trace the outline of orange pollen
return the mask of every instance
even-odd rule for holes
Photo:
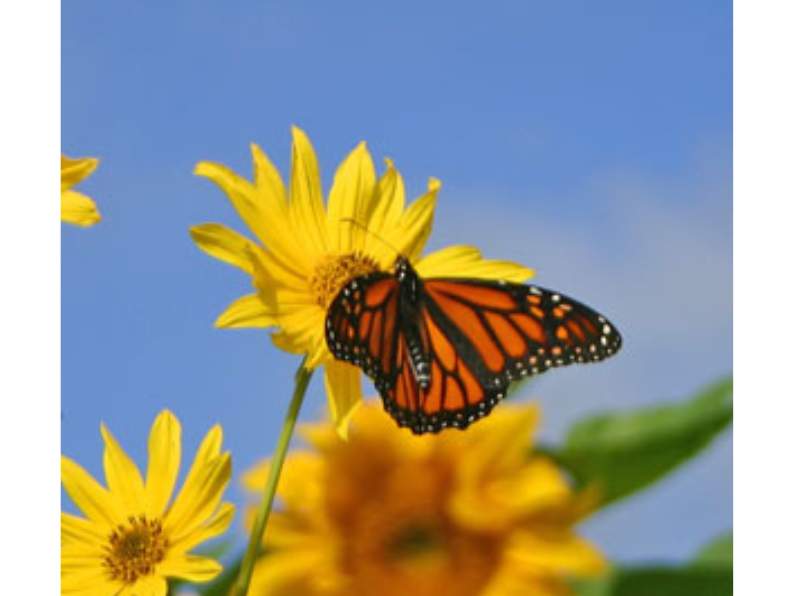
[[[310,287],[318,304],[325,309],[329,307],[334,298],[347,283],[357,277],[378,271],[379,269],[375,259],[357,252],[352,254],[337,256],[328,255],[316,264],[309,281]]]
[[[105,554],[103,560],[103,564],[113,580],[131,584],[136,582],[139,577],[150,575],[154,573],[156,565],[163,561],[170,542],[163,533],[162,524],[159,519],[148,519],[142,515],[129,517],[126,524],[119,524],[111,533],[108,538],[108,543],[104,546]]]

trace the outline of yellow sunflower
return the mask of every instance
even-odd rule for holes
[[[89,226],[99,222],[101,218],[95,204],[89,197],[72,190],[74,186],[93,172],[100,161],[94,158],[82,158],[72,159],[62,155],[61,160],[61,221],[82,226]]]
[[[61,531],[62,594],[72,596],[166,596],[168,578],[178,578],[191,582],[206,582],[221,572],[221,565],[213,559],[188,553],[197,545],[224,532],[234,517],[234,505],[220,502],[231,475],[231,461],[229,452],[221,452],[222,434],[220,426],[212,428],[204,438],[179,495],[170,503],[179,470],[181,457],[181,427],[177,417],[164,410],[153,423],[149,439],[149,461],[145,482],[136,466],[103,424],[101,431],[105,443],[104,462],[107,488],[102,487],[81,466],[62,455],[62,484],[72,500],[85,514],[85,518],[62,512]]]
[[[359,409],[352,418],[348,441],[342,441],[329,425],[304,426],[302,432],[312,448],[290,454],[278,491],[281,508],[272,514],[264,539],[271,550],[257,562],[250,594],[256,596],[555,596],[570,595],[566,577],[600,574],[606,565],[599,551],[576,534],[573,526],[594,507],[592,493],[574,493],[552,461],[531,451],[533,431],[538,419],[537,407],[506,405],[466,432],[416,437],[401,431],[372,404]],[[269,467],[266,461],[244,474],[243,482],[248,490],[260,491]]]
[[[360,370],[333,358],[325,343],[325,319],[328,307],[342,287],[353,278],[370,272],[392,270],[398,255],[407,256],[421,276],[478,277],[522,282],[532,275],[532,270],[509,262],[484,260],[474,247],[456,246],[419,258],[430,232],[440,182],[430,179],[427,192],[406,208],[403,180],[390,160],[386,160],[386,172],[378,179],[372,158],[363,142],[354,149],[337,170],[328,197],[328,206],[324,205],[319,168],[313,147],[303,131],[294,127],[289,193],[275,167],[258,146],[252,145],[255,178],[251,183],[220,164],[200,162],[194,172],[213,181],[223,190],[258,241],[252,240],[219,224],[204,224],[190,229],[195,242],[209,254],[250,274],[257,292],[236,299],[215,322],[218,327],[278,327],[272,338],[277,346],[292,353],[308,355],[307,366],[312,369],[325,364],[325,378],[331,416],[342,434],[352,410],[361,401]]]

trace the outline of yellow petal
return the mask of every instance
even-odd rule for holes
[[[220,224],[211,223],[192,227],[190,231],[192,238],[200,248],[212,256],[237,267],[250,274],[254,273],[254,266],[252,262],[252,255],[256,253],[258,247],[250,240],[244,236]]]
[[[168,559],[161,564],[158,568],[158,572],[168,577],[172,577],[182,579],[191,582],[203,583],[211,580],[217,576],[223,569],[221,565],[211,558],[193,555],[186,555],[183,557]]]
[[[216,327],[223,328],[234,328],[257,327],[261,328],[273,326],[278,324],[278,320],[274,314],[268,309],[260,298],[258,294],[252,294],[241,297],[230,304],[227,308],[219,317],[215,323]]]
[[[512,560],[521,565],[542,567],[553,573],[567,573],[581,575],[595,575],[604,571],[606,567],[605,559],[599,551],[589,543],[570,532],[565,531],[545,533],[529,530],[517,532],[511,541],[509,548],[509,555]]]
[[[61,459],[61,482],[72,500],[89,519],[97,522],[114,525],[119,519],[123,519],[123,513],[116,502],[111,499],[107,491],[101,486],[78,464],[62,454]]]
[[[146,478],[146,496],[149,514],[154,516],[161,517],[171,497],[177,477],[181,460],[181,426],[179,421],[169,410],[165,410],[159,414],[151,428],[148,447],[149,453],[149,461]]]
[[[301,271],[309,267],[309,260],[305,249],[294,240],[300,235],[293,229],[284,198],[284,188],[278,174],[261,151],[254,145],[252,149],[255,165],[256,186],[252,184],[223,165],[210,162],[200,162],[194,170],[194,174],[206,177],[215,182],[226,194],[241,217],[259,240],[273,252],[273,264],[293,277],[301,275]]]
[[[174,522],[169,518],[166,523],[172,528],[175,543],[187,537],[207,522],[207,521],[219,507],[225,489],[231,477],[231,457],[228,452],[222,454],[212,466],[207,466],[207,473],[198,476],[195,485],[185,485],[182,492],[187,495],[184,499],[184,509],[186,513],[183,518]]]
[[[295,275],[291,270],[283,267],[274,257],[272,252],[260,248],[254,264],[253,285],[261,292],[271,294],[286,290],[309,292],[309,286],[308,282],[312,274],[312,268]],[[268,300],[264,300],[265,304],[269,304]]]
[[[71,158],[61,155],[61,189],[62,191],[72,187],[91,174],[99,164],[99,160],[95,158]]]
[[[121,505],[126,512],[137,515],[145,513],[146,509],[145,493],[143,480],[137,466],[127,455],[104,424],[101,424],[101,431],[105,444],[103,461],[110,497]]]
[[[193,515],[192,507],[201,499],[201,493],[203,489],[203,484],[210,476],[218,471],[220,459],[220,453],[223,437],[223,432],[220,425],[215,425],[206,435],[201,444],[185,480],[182,489],[172,504],[167,514],[167,524],[171,528],[179,527],[187,517]]]
[[[311,580],[318,577],[321,573],[325,576],[326,569],[329,565],[327,555],[321,550],[302,549],[293,551],[271,553],[260,559],[255,568],[252,580],[250,593],[260,596],[280,596],[290,594],[312,594],[316,591],[308,589]]]
[[[168,592],[167,580],[157,574],[152,576],[145,576],[140,578],[133,584],[126,584],[118,594],[118,596],[166,596]]]
[[[91,199],[84,195],[70,190],[66,190],[61,192],[61,221],[85,227],[98,223],[102,219],[95,204]]]
[[[463,524],[475,528],[505,527],[526,516],[540,506],[558,505],[571,501],[571,493],[559,470],[546,459],[536,458],[528,460],[528,446],[532,444],[532,433],[538,421],[538,409],[533,405],[523,406],[506,406],[472,429],[467,457],[462,459],[456,472],[456,490],[451,500],[451,513]]]
[[[73,587],[68,581],[65,586],[63,581],[68,578],[62,577],[61,584],[61,596],[118,596],[119,587],[107,581],[98,584],[92,583],[88,587]],[[86,580],[79,578],[76,585],[81,586],[85,585],[87,581],[101,581],[101,579],[94,579]]]
[[[257,236],[273,255],[274,263],[285,275],[302,278],[311,264],[306,251],[298,244],[290,221],[288,204],[284,184],[278,171],[265,154],[255,143],[251,146],[254,162],[255,184],[262,222]]]
[[[62,596],[114,596],[119,592],[119,585],[114,582],[108,580],[106,572],[98,562],[94,561],[93,565],[89,568],[78,571],[65,571],[62,564],[61,587],[61,592]]]
[[[203,466],[219,457],[221,453],[221,449],[223,441],[223,431],[221,426],[216,423],[205,436],[197,452],[191,472],[196,468]]]
[[[250,182],[223,165],[205,161],[197,164],[194,170],[195,175],[205,177],[216,183],[224,192],[238,213],[247,225],[258,238],[262,239],[267,222],[262,203],[257,200],[258,192]]]
[[[316,303],[309,281],[313,272],[309,271],[301,277],[294,276],[279,267],[271,257],[270,253],[263,253],[263,257],[258,260],[255,267],[255,271],[252,281],[264,304],[276,313],[283,306],[288,307],[300,304],[309,304]],[[288,302],[283,293],[298,294],[302,297],[297,302]]]
[[[281,350],[294,354],[304,354],[307,350],[304,346],[304,344],[296,341],[292,336],[282,332],[272,333],[270,337],[274,346]],[[307,366],[307,368],[311,369],[315,368],[315,366]]]
[[[379,180],[375,192],[375,208],[367,226],[369,232],[366,236],[364,252],[374,257],[377,263],[384,269],[391,267],[400,253],[397,247],[392,245],[388,238],[395,240],[395,236],[401,233],[400,227],[405,201],[405,193],[403,180],[399,173],[394,167],[391,160],[386,160],[387,170]]]
[[[362,400],[361,385],[361,376],[358,368],[343,362],[333,361],[325,365],[325,382],[331,418],[338,433],[343,439],[347,438],[349,420]]]
[[[412,203],[406,211],[402,220],[399,231],[395,240],[399,253],[407,257],[413,262],[417,259],[423,248],[431,231],[432,226],[437,194],[441,186],[439,180],[431,179],[429,183],[429,188],[427,193]]]
[[[144,580],[150,592],[151,596],[167,596],[168,592],[168,585],[166,579],[157,575],[153,576],[149,576]]]
[[[501,570],[493,579],[481,596],[504,596],[508,595],[521,596],[528,594],[535,596],[576,596],[565,577],[559,574],[550,573],[539,568],[524,566],[511,562],[510,557],[505,557]]]
[[[71,542],[61,543],[61,549],[62,571],[75,572],[80,572],[93,567],[105,556],[106,552],[105,547],[110,530],[108,531],[99,543]]]
[[[235,511],[235,506],[230,503],[221,503],[217,512],[211,520],[204,525],[189,534],[184,536],[180,541],[173,543],[173,547],[183,552],[187,552],[199,543],[209,540],[221,534],[227,530],[234,517]]]
[[[324,364],[332,361],[332,357],[325,343],[325,338],[315,336],[315,341],[311,344],[307,354],[307,360],[305,364],[306,368],[310,369],[314,369]]]
[[[180,492],[171,508],[167,514],[165,526],[177,542],[205,523],[218,507],[231,475],[231,459],[228,452],[223,453],[218,456],[200,463],[204,459],[201,452],[197,457]]]
[[[61,562],[62,572],[69,573],[84,573],[93,569],[101,558],[103,553],[101,545],[88,545],[80,543],[68,543],[61,546]]]
[[[322,507],[323,492],[324,488],[320,480],[322,476],[324,463],[316,454],[304,449],[292,449],[289,455],[289,465],[284,467],[278,486],[278,496],[285,502],[301,502],[302,507]],[[259,495],[264,489],[270,469],[270,460],[266,459],[246,471],[241,478],[241,483],[246,490]],[[335,439],[340,440],[335,433]]]
[[[316,305],[312,307],[292,307],[291,311],[283,310],[279,316],[279,326],[283,329],[290,329],[289,333],[276,333],[271,336],[273,342],[279,348],[292,353],[308,355],[307,368],[313,369],[329,360],[331,356],[326,347],[325,340],[325,311]]]
[[[256,184],[251,184],[222,165],[204,162],[197,165],[195,173],[208,177],[219,184],[261,241],[268,245],[268,249],[216,223],[194,228],[192,234],[198,245],[209,254],[241,268],[251,275],[265,309],[261,308],[254,298],[245,298],[231,306],[217,321],[218,325],[227,327],[266,326],[277,324],[277,316],[282,305],[275,293],[282,289],[307,292],[309,288],[307,282],[311,274],[310,261],[315,258],[307,249],[301,231],[293,226],[291,210],[287,206],[283,185],[277,171],[258,147],[252,144]],[[322,212],[322,197],[320,207]]]
[[[342,254],[350,253],[355,249],[364,247],[367,233],[367,223],[374,206],[374,192],[376,181],[375,168],[371,157],[364,143],[360,143],[343,162],[337,170],[328,200],[328,228],[332,248]]]
[[[517,406],[509,405],[500,409],[473,430],[472,438],[481,445],[473,457],[465,458],[462,463],[466,466],[473,465],[494,474],[512,472],[527,461],[527,447],[533,443],[533,433],[538,423],[540,415],[537,405],[531,403]]]
[[[99,544],[106,539],[108,525],[100,524],[61,511],[61,543]]]
[[[255,185],[259,199],[263,205],[263,215],[286,216],[288,204],[284,183],[277,169],[258,145],[251,143],[251,150],[254,163]]]
[[[575,505],[577,501],[572,492],[561,471],[553,461],[544,457],[534,456],[530,460],[522,473],[515,478],[515,484],[513,492],[509,497],[513,507],[527,515],[539,510],[542,517],[547,509],[562,508],[567,509]]]
[[[75,462],[65,456],[61,456],[61,471],[62,483],[69,496],[88,518],[94,521],[111,525],[115,525],[117,521],[124,518],[124,513],[119,509],[119,505],[111,498],[107,490],[101,486],[81,467]]]
[[[309,140],[305,133],[296,127],[293,127],[293,141],[292,166],[290,188],[290,206],[291,222],[300,242],[314,254],[324,254],[328,252],[329,242],[326,224],[326,216],[323,204],[320,175],[315,153]]]
[[[503,280],[518,283],[522,283],[534,275],[533,270],[511,262],[495,260],[485,260],[476,248],[468,246],[453,246],[435,252],[425,256],[416,263],[416,270],[423,277],[440,277],[475,278],[497,280]]]
[[[566,528],[577,521],[581,500],[574,496],[559,469],[550,460],[534,456],[526,466],[493,477],[489,468],[482,465],[462,466],[456,493],[451,500],[451,514],[462,523],[473,528],[489,529],[514,524],[517,519],[556,521]]]

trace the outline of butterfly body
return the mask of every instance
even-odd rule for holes
[[[422,307],[422,281],[405,258],[401,258],[397,261],[395,276],[401,290],[398,299],[399,320],[406,336],[406,345],[409,356],[408,360],[413,375],[420,387],[426,390],[430,383],[430,372],[431,364],[429,355],[423,345],[421,328],[419,324]]]
[[[387,410],[400,426],[409,427],[416,435],[452,427],[462,429],[486,414],[504,397],[511,381],[569,363],[598,361],[615,353],[621,346],[620,334],[602,315],[561,294],[533,286],[490,280],[455,278],[421,278],[405,257],[398,257],[394,274],[379,272],[355,278],[342,289],[329,308],[326,323],[326,341],[334,357],[361,367],[374,382]]]

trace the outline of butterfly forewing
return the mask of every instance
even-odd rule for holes
[[[336,358],[361,367],[374,381],[378,390],[382,391],[393,384],[396,373],[396,359],[398,340],[400,334],[398,305],[399,295],[399,285],[395,277],[385,273],[375,273],[355,279],[340,292],[329,308],[326,323],[326,338],[329,349]]]
[[[451,335],[454,328],[464,334],[466,339],[460,342],[476,353],[480,364],[472,362],[479,377],[486,386],[501,386],[516,378],[542,372],[547,369],[576,362],[595,362],[613,354],[621,347],[621,337],[603,316],[586,306],[559,293],[534,286],[477,280],[430,279],[423,286],[430,303],[439,311],[438,320]]]

